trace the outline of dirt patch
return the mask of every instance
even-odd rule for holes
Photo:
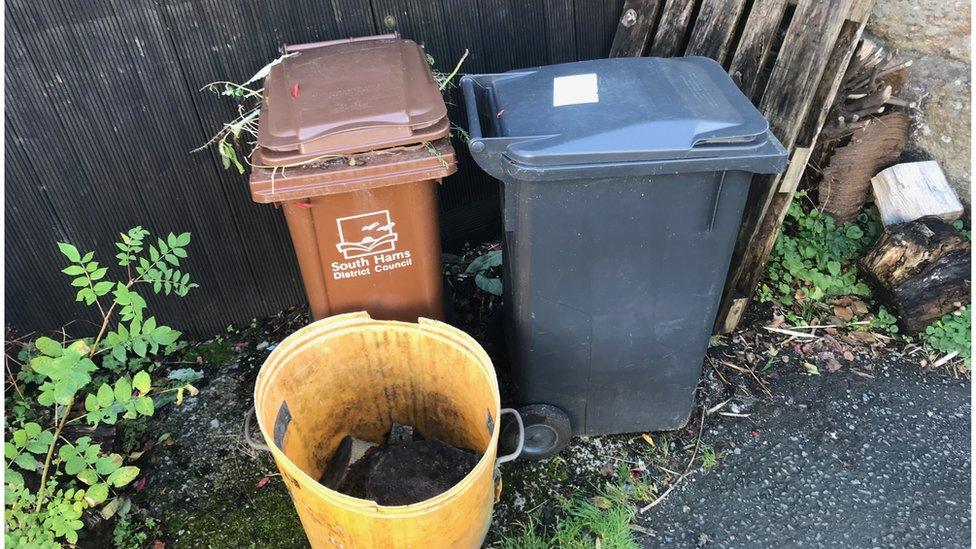
[[[243,438],[243,418],[253,403],[254,380],[261,364],[277,342],[306,322],[304,312],[295,310],[258,322],[242,329],[230,329],[221,337],[230,343],[230,358],[225,364],[198,364],[204,373],[199,395],[158,411],[150,425],[149,435],[154,442],[162,438],[146,456],[144,468],[148,481],[137,497],[160,518],[163,538],[169,547],[231,548],[244,547],[309,547],[291,500],[269,453],[252,449]]]

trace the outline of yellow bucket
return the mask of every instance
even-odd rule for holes
[[[496,458],[501,409],[496,377],[489,357],[476,341],[462,331],[440,322],[421,318],[417,323],[373,320],[364,312],[335,316],[317,321],[287,337],[276,347],[260,370],[255,387],[255,409],[259,427],[282,475],[312,547],[382,548],[480,547],[487,532],[496,495],[496,464],[513,459],[517,454]],[[461,482],[434,498],[405,506],[385,506],[330,490],[317,481],[343,437],[347,435],[380,443],[394,421],[416,427],[423,435],[484,454],[475,467]]]

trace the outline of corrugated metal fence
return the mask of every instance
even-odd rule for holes
[[[471,52],[462,72],[498,72],[516,68],[607,56],[621,8],[621,0],[97,0],[6,0],[6,186],[6,323],[18,331],[55,329],[73,319],[95,319],[75,301],[54,242],[64,240],[95,251],[103,263],[111,262],[117,233],[139,223],[153,231],[193,232],[188,269],[201,286],[185,298],[152,299],[149,306],[162,320],[196,335],[219,332],[226,324],[270,314],[305,300],[281,212],[251,203],[244,176],[223,170],[212,152],[188,154],[233,115],[233,105],[198,89],[214,80],[243,81],[276,55],[281,43],[299,43],[395,31],[426,46],[440,70],[449,71],[466,48]],[[459,143],[461,168],[441,189],[442,232],[446,248],[493,237],[499,229],[495,184],[475,166]],[[449,117],[456,122],[464,121],[458,93],[454,93]]]

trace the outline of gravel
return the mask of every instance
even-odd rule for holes
[[[773,378],[770,384],[775,400],[755,406],[751,418],[724,418],[705,435],[727,449],[712,472],[694,474],[663,503],[643,514],[640,523],[657,531],[657,537],[643,539],[647,547],[964,547],[970,545],[970,386],[968,380],[956,380],[937,373],[922,373],[914,366],[889,362],[876,367],[873,379],[858,376],[848,370],[812,377],[796,371]]]

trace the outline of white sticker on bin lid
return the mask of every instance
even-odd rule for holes
[[[561,106],[599,102],[597,75],[593,73],[557,77],[553,79],[553,107]]]

